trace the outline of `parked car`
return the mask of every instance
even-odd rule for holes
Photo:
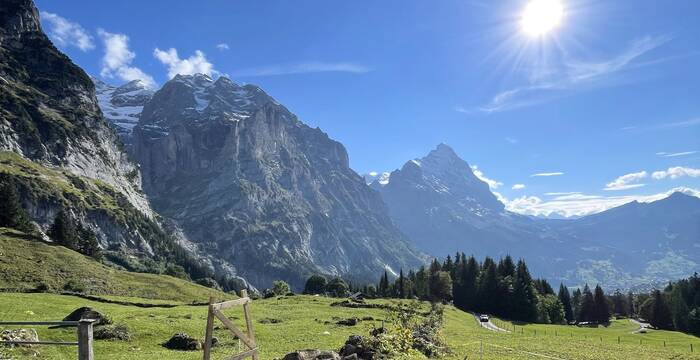
[[[480,318],[480,322],[489,322],[489,316],[487,315],[480,315],[479,320]]]

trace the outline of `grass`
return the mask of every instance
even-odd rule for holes
[[[107,297],[112,296],[110,300],[142,302],[150,302],[146,299],[159,299],[149,301],[159,303],[177,303],[206,302],[209,296],[224,297],[230,295],[180,279],[164,275],[128,272],[109,267],[76,252],[60,246],[53,246],[37,241],[26,239],[27,235],[5,228],[0,228],[0,290],[22,292],[35,290],[40,284],[54,291],[62,291],[67,283],[84,287],[85,293]]]
[[[635,327],[625,320],[614,321],[609,328],[588,329],[551,325],[523,325],[523,333],[498,334],[482,329],[471,315],[448,306],[445,310],[445,324],[442,335],[452,349],[452,353],[444,358],[451,360],[480,359],[479,352],[482,340],[484,345],[483,359],[630,359],[638,360],[655,359],[700,359],[700,339],[675,332],[654,332],[636,335],[630,333]],[[143,308],[94,302],[71,296],[48,294],[0,294],[0,320],[30,321],[58,320],[79,306],[91,306],[111,317],[115,323],[127,325],[132,334],[132,341],[95,341],[96,359],[135,360],[156,358],[179,360],[201,359],[201,351],[186,352],[167,350],[160,345],[176,332],[184,332],[199,338],[203,338],[206,319],[206,306],[179,306],[172,308]],[[380,309],[354,309],[329,306],[335,299],[299,295],[254,301],[252,305],[255,333],[260,347],[262,359],[276,359],[293,350],[314,348],[338,350],[350,334],[366,335],[374,326],[379,326],[386,313]],[[237,352],[238,344],[223,328],[214,331],[222,345],[215,348],[212,359],[222,359]],[[38,359],[74,359],[75,348],[44,346],[32,348],[39,351]],[[72,329],[53,330],[37,327],[41,340],[73,340],[75,335]],[[353,328],[334,324],[339,318],[372,316],[375,321],[363,321]],[[691,354],[688,348],[677,346],[664,347],[656,341],[664,337],[669,343],[688,344],[692,341],[696,346],[696,352]],[[225,312],[237,324],[243,327],[242,311],[239,307]],[[643,338],[643,344],[630,340],[617,344],[617,336],[628,336],[632,339]],[[16,349],[11,352],[18,359],[31,358],[20,351]],[[259,323],[264,318],[280,319],[280,323]],[[562,334],[575,333],[576,337],[554,336],[554,331]]]

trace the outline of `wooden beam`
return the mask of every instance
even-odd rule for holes
[[[250,301],[243,304],[244,315],[246,323],[248,337],[252,343],[251,349],[257,348],[257,345],[253,329],[253,325],[252,318],[250,310]],[[241,290],[241,297],[248,298],[248,294],[246,289]],[[251,355],[253,360],[258,360],[259,358],[257,352],[256,352]]]
[[[72,342],[50,341],[14,341],[10,340],[8,341],[0,341],[0,344],[15,344],[20,345],[24,344],[27,345],[59,345],[76,346],[80,344],[77,342]]]
[[[211,306],[216,310],[224,310],[230,308],[234,306],[243,305],[249,302],[251,298],[245,297],[237,299],[228,301],[214,304]]]
[[[249,356],[257,357],[258,353],[258,349],[256,348],[235,355],[224,360],[240,360],[245,358]]]
[[[90,319],[84,319],[79,321],[77,332],[78,336],[78,360],[94,360],[93,347],[93,324],[94,320]]]
[[[213,301],[213,297],[210,296],[209,301],[207,320],[206,328],[205,333],[205,339],[203,347],[203,360],[210,360],[211,351],[213,334],[213,328],[214,316],[212,307]]]
[[[34,322],[21,321],[17,322],[0,322],[0,325],[14,326],[33,325],[53,325],[72,326],[76,326],[80,323],[77,321],[40,321]]]
[[[212,311],[216,317],[237,337],[250,349],[252,349],[256,347],[254,342],[253,342],[241,331],[226,317],[223,314],[216,310]]]

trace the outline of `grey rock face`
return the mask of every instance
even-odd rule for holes
[[[114,127],[123,143],[128,147],[131,145],[132,130],[137,124],[144,106],[152,98],[154,91],[148,88],[139,80],[134,80],[118,87],[106,84],[98,79],[91,78],[95,85],[96,95],[99,105],[105,117]]]
[[[268,286],[273,279],[285,279],[300,288],[309,274],[322,273],[366,280],[375,278],[386,266],[395,269],[419,265],[421,257],[408,246],[401,233],[394,227],[378,194],[367,187],[362,178],[349,168],[347,154],[343,146],[318,129],[311,129],[255,85],[239,85],[224,77],[214,80],[204,75],[177,76],[164,85],[145,106],[138,126],[134,130],[134,152],[144,174],[144,188],[159,213],[177,223],[190,240],[199,244],[201,249],[234,265],[239,273],[255,285]]]

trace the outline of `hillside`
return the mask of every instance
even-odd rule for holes
[[[230,296],[221,292],[170,276],[122,271],[102,264],[90,258],[63,247],[45,244],[17,231],[0,227],[0,291],[31,291],[41,286],[51,291],[75,291],[82,287],[87,294],[167,300],[186,303],[207,301],[209,296]]]
[[[481,328],[472,315],[448,306],[445,310],[445,323],[441,334],[452,350],[450,354],[440,359],[452,360],[477,359],[483,341],[484,359],[558,359],[581,360],[616,359],[625,360],[649,360],[668,359],[681,360],[700,359],[700,352],[690,353],[690,344],[700,348],[700,339],[675,332],[654,331],[644,334],[632,334],[636,327],[626,320],[617,320],[608,328],[594,329],[545,325],[525,325],[520,335],[521,324],[515,333],[496,333]],[[97,303],[73,297],[48,294],[0,294],[0,302],[9,306],[0,308],[0,318],[22,321],[54,320],[67,314],[79,306],[91,306],[112,317],[115,323],[126,325],[132,334],[132,341],[107,341],[99,340],[95,342],[95,356],[99,359],[122,360],[160,359],[189,360],[201,359],[202,351],[172,351],[160,345],[176,332],[185,332],[197,338],[203,338],[206,319],[206,306],[180,306],[168,309],[158,308],[143,309],[120,305]],[[338,299],[297,295],[293,297],[282,297],[253,301],[252,308],[256,337],[261,350],[261,359],[277,359],[294,350],[312,348],[338,350],[351,334],[367,335],[370,330],[380,325],[386,314],[382,309],[355,309],[329,306]],[[214,335],[222,342],[214,350],[212,359],[222,359],[237,352],[238,344],[224,328],[217,328]],[[74,349],[67,347],[46,346],[32,349],[41,352],[37,357],[17,357],[21,359],[28,358],[66,360],[74,358]],[[74,339],[74,329],[51,330],[37,327],[40,338],[65,340]],[[338,319],[371,317],[375,320],[363,320],[355,326],[335,325]],[[235,308],[227,311],[237,324],[241,324],[241,308]],[[372,300],[371,303],[386,304],[384,300]],[[271,323],[268,319],[277,319],[278,323]],[[616,342],[619,335],[622,343]]]

